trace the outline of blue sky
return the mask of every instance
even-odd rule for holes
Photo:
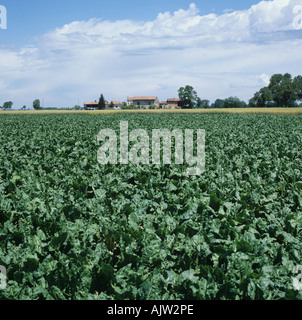
[[[108,1],[92,0],[0,0],[0,4],[6,6],[8,13],[8,30],[0,35],[0,41],[14,45],[26,44],[31,41],[37,36],[57,27],[59,27],[77,20],[87,20],[94,18],[108,19],[113,21],[117,20],[130,19],[136,21],[146,21],[155,19],[159,12],[169,11],[173,12],[181,8],[187,8],[192,1],[176,0],[154,0],[150,1],[142,0],[112,0]],[[195,3],[203,14],[214,12],[220,14],[227,9],[240,10],[248,8],[259,1],[255,0],[247,0],[243,1],[237,0],[228,1],[222,0],[202,1],[195,1]]]
[[[0,5],[7,7],[7,30],[0,29],[0,106],[5,101],[12,100],[17,109],[24,105],[31,106],[34,99],[38,98],[44,101],[45,106],[70,107],[78,103],[96,100],[102,92],[106,99],[125,101],[127,96],[140,95],[157,95],[160,100],[176,97],[178,88],[188,84],[193,85],[202,99],[208,99],[212,102],[217,98],[226,98],[232,95],[247,101],[258,90],[265,85],[272,74],[289,72],[294,75],[302,73],[300,59],[302,44],[301,28],[294,27],[293,23],[297,16],[293,9],[302,5],[302,0],[245,1],[233,0],[194,1],[176,0],[129,1],[115,0],[107,1],[85,0],[0,0]]]

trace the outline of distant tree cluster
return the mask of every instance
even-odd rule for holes
[[[213,103],[211,105],[209,100],[203,100],[198,97],[195,89],[191,86],[182,87],[178,90],[179,98],[181,101],[181,107],[186,109],[189,108],[230,108],[263,107],[302,107],[302,104],[298,105],[298,101],[302,101],[302,76],[297,76],[293,78],[289,73],[283,74],[275,74],[271,77],[269,85],[262,88],[250,99],[248,103],[239,99],[237,96],[224,99],[218,99]]]
[[[247,103],[246,102],[241,100],[237,97],[230,97],[224,100],[218,99],[217,99],[213,105],[212,103],[212,107],[215,108],[245,108],[247,107]]]
[[[38,99],[37,99],[33,101],[33,107],[35,110],[39,110],[42,109],[40,104],[40,100]],[[12,101],[7,101],[9,102],[4,102],[3,107],[4,110],[8,110],[12,109],[13,103]],[[24,106],[20,109],[22,110],[26,110],[27,109],[26,105],[22,105]]]
[[[206,109],[209,108],[242,108],[247,107],[247,103],[243,101],[242,101],[237,97],[230,97],[224,100],[218,99],[214,103],[210,104],[210,101],[205,99],[204,100],[200,99],[197,95],[197,93],[192,86],[187,85],[186,87],[181,87],[178,91],[180,101],[181,99],[180,105],[183,109],[202,108]]]
[[[276,74],[271,77],[269,85],[264,87],[259,91],[255,93],[254,97],[249,101],[249,107],[293,107],[298,106],[297,101],[302,99],[302,76],[296,76],[294,79],[289,73],[283,74]]]
[[[9,102],[4,102],[3,107],[4,110],[7,110],[12,108],[13,104],[13,102],[11,101],[7,101]]]

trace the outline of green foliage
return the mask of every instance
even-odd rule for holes
[[[192,109],[197,103],[198,98],[197,93],[192,86],[186,85],[188,86],[182,87],[178,90],[179,99],[181,99],[181,100],[180,104],[182,108],[187,109]]]
[[[206,109],[209,108],[210,105],[210,101],[209,100],[197,98],[197,108],[202,108]]]
[[[215,103],[211,106],[214,108],[224,108],[224,106],[225,100],[220,99],[216,99]]]
[[[276,74],[271,77],[270,83],[268,87],[271,90],[273,99],[276,103],[277,107],[288,106],[289,101],[295,101],[297,98],[294,85],[293,84],[293,80],[291,75],[287,73],[283,75],[281,74]]]
[[[62,300],[79,299],[164,299],[237,299],[264,300],[302,299],[301,292],[294,290],[292,283],[294,267],[301,264],[302,250],[302,172],[302,132],[301,117],[248,115],[146,114],[118,114],[105,116],[77,115],[65,115],[1,116],[0,155],[0,265],[6,266],[8,276],[7,289],[0,291],[0,299]],[[185,175],[185,166],[176,165],[136,166],[131,165],[101,166],[97,161],[97,135],[100,129],[107,128],[118,130],[120,120],[129,120],[129,130],[144,128],[151,134],[151,129],[205,129],[207,133],[206,150],[206,171],[202,176],[190,177]]]
[[[269,87],[265,87],[260,90],[260,91],[256,93],[252,99],[250,101],[250,106],[253,107],[268,107],[270,103],[271,104],[273,100],[273,96],[272,92]]]
[[[36,110],[40,110],[41,108],[40,101],[41,100],[37,99],[33,101],[33,108]]]
[[[136,109],[140,109],[140,107],[134,104],[126,105],[128,104],[124,103],[123,104],[121,107],[122,110],[127,110]]]
[[[101,96],[100,96],[97,109],[100,110],[104,110],[106,107],[106,102],[104,97],[102,93]]]
[[[247,107],[247,104],[243,101],[242,101],[237,97],[230,97],[224,100],[224,108],[243,108]]]
[[[302,76],[297,76],[294,78],[292,78],[291,74],[287,73],[283,75],[281,74],[275,74],[271,77],[269,85],[263,88],[259,91],[255,93],[254,97],[250,100],[249,105],[251,107],[297,107],[296,101],[302,99]]]
[[[298,100],[302,100],[302,77],[301,75],[297,75],[299,76],[296,76],[293,80],[294,89],[296,94],[296,96]]]
[[[11,101],[7,102],[4,102],[3,107],[3,109],[11,109],[13,105],[13,102]]]

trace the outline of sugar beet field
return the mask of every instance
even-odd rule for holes
[[[180,299],[205,300],[240,299],[259,300],[302,299],[302,291],[294,287],[295,270],[302,262],[302,117],[286,115],[193,114],[127,114],[105,115],[71,114],[65,115],[0,115],[0,264],[7,269],[7,288],[0,291],[0,299],[18,300],[25,299],[86,300],[90,299],[115,300],[157,300]],[[110,165],[100,165],[96,159],[100,144],[96,138],[101,129],[108,128],[118,131],[121,120],[129,122],[129,130],[141,128],[150,132],[154,129],[204,129],[206,133],[206,171],[200,176],[186,176],[185,171],[186,165]]]

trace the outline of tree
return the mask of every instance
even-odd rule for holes
[[[302,76],[300,75],[296,76],[293,80],[294,88],[297,99],[298,100],[302,100]]]
[[[3,109],[11,109],[13,105],[13,102],[11,101],[7,102],[6,101],[3,105]]]
[[[178,91],[179,99],[181,100],[180,105],[183,108],[187,109],[191,109],[197,104],[197,100],[198,98],[197,93],[192,86],[187,85],[186,87],[181,87]]]
[[[33,101],[33,108],[36,110],[40,110],[41,108],[40,101],[41,100],[37,99]]]
[[[200,98],[197,98],[197,106],[198,108],[202,108],[206,109],[210,107],[210,101],[205,99],[201,100]]]
[[[196,107],[198,108],[202,108],[202,101],[198,96],[197,101]]]
[[[101,94],[98,105],[98,108],[96,109],[100,110],[104,110],[106,106],[106,102],[104,97],[103,94]]]
[[[291,74],[286,73],[284,74],[275,74],[270,78],[270,82],[268,86],[264,87],[255,93],[254,97],[249,101],[249,106],[264,107],[293,107],[297,106],[296,100],[302,100],[302,76],[297,76],[293,79]]]
[[[213,108],[224,108],[224,106],[225,100],[220,99],[216,99],[215,103],[213,104]]]
[[[283,75],[281,74],[274,74],[271,78],[268,87],[271,91],[273,97],[273,101],[275,101],[277,107],[287,107],[292,104],[297,100],[298,96],[297,97],[297,92],[295,89],[295,84],[293,80],[291,74],[287,73]],[[299,83],[299,79],[296,79],[296,85]]]
[[[242,101],[237,97],[230,97],[226,99],[225,98],[224,104],[224,108],[243,108],[247,107],[247,104],[243,101]]]
[[[265,87],[261,89],[259,90],[261,91],[256,92],[254,96],[249,102],[249,107],[264,107],[273,106],[272,102],[273,100],[273,96],[272,91],[268,88],[270,87]]]

